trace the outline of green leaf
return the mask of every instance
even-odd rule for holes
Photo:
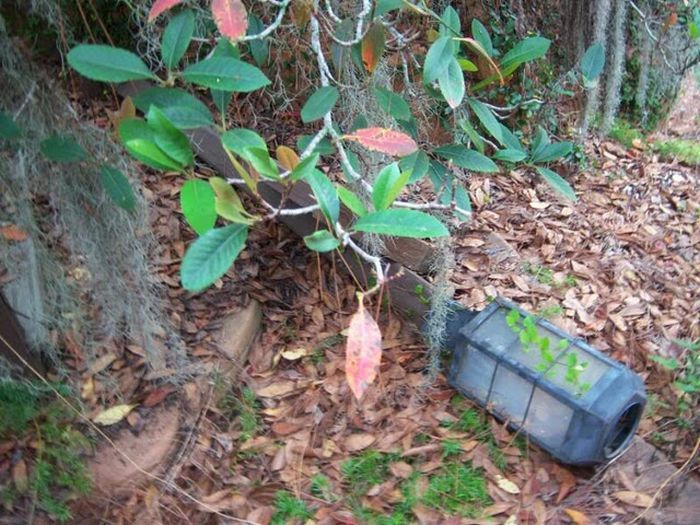
[[[603,70],[605,63],[605,50],[603,46],[600,42],[594,42],[587,50],[580,61],[580,69],[585,81],[589,83],[594,82],[599,77]]]
[[[251,40],[248,44],[252,56],[258,66],[262,66],[266,63],[268,56],[268,38],[264,38],[260,39]],[[257,16],[251,13],[248,17],[248,26],[247,35],[255,35],[261,33],[265,28],[265,26]]]
[[[80,74],[92,80],[107,82],[123,82],[132,80],[155,79],[155,75],[151,73],[145,63],[136,55],[126,50],[105,45],[91,44],[81,44],[72,49],[67,56],[68,63]]]
[[[173,17],[164,30],[161,45],[161,54],[165,65],[168,70],[175,69],[188,48],[193,35],[195,18],[192,10],[187,9],[179,13]]]
[[[240,199],[234,189],[225,179],[218,177],[210,177],[208,181],[215,194],[215,209],[217,214],[225,219],[235,223],[249,225],[255,223],[255,218],[246,211]]]
[[[409,105],[402,97],[391,91],[385,88],[375,87],[373,91],[374,96],[380,108],[397,120],[408,120],[412,118],[412,114]]]
[[[577,197],[573,189],[568,182],[555,172],[547,168],[538,166],[535,168],[544,179],[556,192],[570,200],[576,201]]]
[[[506,149],[498,150],[493,154],[493,158],[498,160],[516,163],[524,160],[527,156],[525,152],[515,149],[510,149]]]
[[[181,281],[185,289],[195,292],[203,290],[226,273],[245,246],[248,230],[247,226],[239,224],[234,224],[222,228],[212,229],[195,241],[188,249],[183,259],[181,267]]]
[[[336,104],[339,97],[339,92],[337,88],[332,86],[326,86],[318,89],[310,96],[304,105],[301,110],[301,118],[304,123],[308,123],[323,118]]]
[[[20,127],[16,124],[11,116],[7,113],[3,111],[0,111],[0,138],[8,140],[12,140],[20,138],[22,134]]]
[[[253,147],[249,147],[244,150],[243,157],[252,165],[254,169],[264,177],[274,180],[279,180],[279,170],[275,161],[270,156],[267,148]]]
[[[143,119],[125,119],[120,122],[118,131],[120,139],[129,153],[135,158],[141,162],[155,169],[171,171],[179,171],[182,167],[158,147],[155,140],[155,133]]]
[[[368,212],[362,200],[352,191],[342,186],[337,186],[337,192],[341,202],[356,215],[361,217],[367,214]]]
[[[503,143],[502,127],[500,123],[489,108],[481,102],[475,99],[469,99],[467,102],[485,130],[489,132],[499,143]]]
[[[555,143],[546,145],[538,150],[532,157],[531,161],[537,163],[550,162],[562,158],[569,154],[573,148],[573,143],[566,141],[565,141]]]
[[[359,158],[357,154],[351,150],[347,149],[346,154],[350,167],[354,169],[355,173],[360,173],[361,167]],[[350,169],[344,164],[346,163],[341,163],[341,167],[346,181],[351,182],[355,182],[355,179],[351,173]]]
[[[135,207],[136,201],[132,188],[128,180],[121,171],[111,166],[103,165],[100,168],[100,180],[105,191],[115,204],[128,211],[132,211]]]
[[[354,229],[358,231],[402,237],[421,238],[430,238],[450,235],[447,229],[438,219],[424,212],[408,209],[390,209],[370,213],[358,219],[354,225]]]
[[[340,204],[335,187],[325,174],[315,168],[307,175],[306,180],[309,184],[320,207],[322,212],[329,221],[331,225],[335,225],[339,218]]]
[[[662,356],[656,355],[650,355],[651,360],[659,364],[666,369],[672,371],[676,370],[681,366],[677,359],[673,358],[667,358]]]
[[[466,132],[477,151],[483,154],[485,150],[485,143],[483,138],[476,130],[472,125],[470,121],[466,119],[460,119],[459,124],[462,129]]]
[[[395,162],[383,168],[378,175],[373,185],[372,198],[375,210],[380,210],[387,209],[401,192],[408,180],[410,173],[400,171],[398,163]]]
[[[453,144],[440,147],[435,150],[435,153],[442,157],[452,161],[455,165],[471,171],[482,172],[498,172],[498,167],[494,162],[484,155],[475,151],[469,149],[463,145]]]
[[[503,145],[510,149],[514,149],[519,151],[526,152],[525,148],[522,145],[516,136],[505,126],[501,124],[502,142]]]
[[[448,5],[445,9],[440,19],[439,34],[446,37],[461,37],[461,25],[459,15],[453,7]]]
[[[212,57],[190,65],[183,72],[183,77],[189,82],[213,89],[235,92],[251,92],[269,84],[270,81],[261,70],[254,66],[231,57]]]
[[[152,87],[139,92],[133,99],[136,108],[146,115],[152,105],[158,107],[173,125],[180,129],[190,129],[212,125],[214,123],[211,113],[205,104],[189,93],[181,89],[176,88]]]
[[[463,73],[454,55],[449,61],[447,67],[438,78],[438,84],[441,92],[450,107],[453,109],[457,108],[462,102],[465,92],[465,85]]]
[[[550,47],[551,40],[541,37],[529,37],[519,42],[509,51],[504,55],[500,62],[501,70],[512,66],[518,66],[523,63],[531,61],[544,56]]]
[[[429,158],[425,152],[418,150],[417,151],[403,158],[399,162],[399,166],[402,171],[409,173],[408,185],[414,183],[423,178],[428,171],[429,165]]]
[[[335,148],[331,142],[326,137],[318,143],[313,152],[322,155],[330,155],[335,153]],[[296,143],[298,151],[304,151],[309,144],[313,138],[311,135],[302,135],[297,139]]]
[[[311,250],[322,253],[332,251],[340,246],[339,240],[332,235],[327,229],[323,229],[315,232],[314,233],[303,238],[305,245]]]
[[[533,138],[530,145],[531,147],[531,158],[537,157],[545,147],[550,144],[550,140],[548,135],[546,131],[543,127],[539,126],[538,129]]]
[[[240,53],[238,49],[228,38],[222,37],[219,40],[212,54],[213,57],[225,57],[239,59],[240,57]],[[211,96],[220,114],[225,114],[232,97],[232,92],[224,90],[211,89]]]
[[[478,71],[478,66],[472,62],[472,61],[465,58],[457,58],[458,63],[460,67],[463,71],[470,72],[474,72]]]
[[[375,9],[374,14],[375,18],[380,17],[394,10],[401,9],[404,5],[404,0],[377,0]]]
[[[488,54],[491,57],[497,56],[497,55],[493,46],[492,41],[487,29],[485,27],[478,19],[474,18],[472,21],[471,26],[472,36],[481,46]]]
[[[456,187],[454,197],[456,206],[462,210],[468,212],[472,212],[471,204],[468,192],[463,186],[460,185]],[[464,220],[469,220],[470,216],[455,210],[455,214],[459,219]]]
[[[254,131],[244,128],[236,128],[227,131],[221,135],[221,140],[224,147],[237,155],[245,158],[245,151],[249,148],[253,147],[257,148],[268,149],[264,139]]]
[[[293,182],[302,179],[306,178],[315,168],[318,162],[320,157],[318,153],[313,153],[302,160],[292,171],[289,176],[289,180]]]
[[[698,24],[694,22],[689,22],[688,25],[689,37],[693,40],[700,38],[700,28]]]
[[[452,58],[454,58],[455,43],[451,38],[443,36],[435,41],[431,46],[426,55],[423,74],[423,82],[427,84],[436,80],[441,76],[448,67]]]
[[[86,150],[70,136],[60,135],[53,135],[43,140],[40,144],[40,149],[43,155],[48,159],[55,162],[68,163],[84,161],[88,158],[88,154]]]
[[[162,111],[155,106],[151,106],[146,117],[149,127],[154,130],[154,138],[157,146],[182,167],[193,165],[194,159],[193,152],[190,144],[186,136],[169,121]]]
[[[190,179],[185,182],[182,187],[180,193],[180,200],[181,208],[187,222],[198,235],[202,235],[213,228],[217,217],[215,197],[215,193],[210,184],[204,181],[195,179]]]

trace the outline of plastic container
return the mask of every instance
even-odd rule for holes
[[[635,433],[646,402],[644,386],[640,377],[624,365],[608,358],[581,340],[572,337],[545,320],[533,316],[508,301],[497,299],[482,312],[476,313],[465,310],[457,312],[448,325],[448,342],[454,353],[448,376],[451,385],[515,429],[524,432],[529,438],[563,462],[578,465],[588,465],[608,462],[626,449]]]

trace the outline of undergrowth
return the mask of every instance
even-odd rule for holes
[[[90,480],[82,456],[83,452],[89,448],[89,440],[75,428],[72,415],[63,403],[52,399],[49,387],[31,382],[1,379],[0,387],[0,439],[10,438],[19,442],[31,442],[33,451],[27,449],[17,450],[18,456],[13,457],[14,461],[22,461],[28,466],[26,479],[16,477],[4,486],[0,485],[0,501],[9,511],[20,504],[24,496],[28,496],[35,502],[37,507],[59,522],[66,522],[72,518],[67,504],[77,496],[89,492]],[[69,389],[64,385],[57,384],[53,386],[63,395],[70,395]]]
[[[661,158],[669,160],[676,160],[682,163],[694,166],[700,166],[700,142],[681,139],[671,139],[667,140],[657,140],[652,144],[652,148]]]
[[[277,491],[275,499],[275,512],[270,523],[272,525],[284,525],[297,522],[304,523],[314,515],[304,501],[295,497],[287,491]]]
[[[246,387],[241,390],[240,395],[236,395],[233,391],[228,392],[224,395],[219,403],[219,408],[225,416],[232,420],[236,418],[240,427],[240,441],[247,441],[256,436],[261,430],[262,422],[258,414],[259,403],[252,389]]]

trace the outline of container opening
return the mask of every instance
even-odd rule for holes
[[[633,436],[641,415],[642,407],[641,403],[634,403],[627,408],[620,416],[608,436],[607,442],[604,449],[605,459],[612,459],[624,450]]]

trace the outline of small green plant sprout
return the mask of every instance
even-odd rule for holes
[[[693,341],[687,340],[673,340],[683,351],[678,358],[668,358],[656,355],[651,356],[651,360],[655,362],[673,374],[674,378],[673,384],[677,393],[677,410],[679,419],[685,426],[692,427],[692,422],[694,418],[694,412],[700,402],[700,339]]]
[[[309,490],[312,495],[330,503],[338,500],[339,498],[334,492],[329,478],[322,474],[318,473],[311,478]]]
[[[428,305],[431,303],[430,298],[425,295],[425,289],[423,285],[419,284],[417,286],[416,284],[414,291],[418,299],[421,303],[421,304]]]
[[[540,335],[537,329],[535,317],[529,315],[522,318],[521,313],[513,309],[506,316],[506,322],[510,329],[518,334],[524,352],[528,353],[534,348],[538,350],[541,361],[535,368],[549,378],[557,377],[557,366],[564,365],[564,380],[575,387],[576,395],[583,395],[590,389],[591,385],[587,383],[581,383],[580,378],[583,371],[587,368],[589,363],[580,360],[575,352],[569,352],[564,355],[564,362],[557,361],[557,357],[569,347],[569,342],[562,338],[554,346],[548,337]]]

